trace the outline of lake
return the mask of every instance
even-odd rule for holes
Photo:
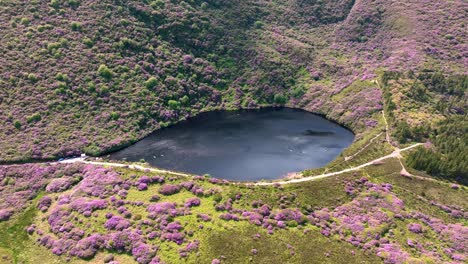
[[[263,179],[268,180],[281,178],[290,173],[323,166],[335,159],[341,152],[353,142],[354,134],[345,128],[320,116],[305,111],[286,108],[268,108],[257,110],[217,111],[204,113],[166,128],[158,130],[133,145],[111,154],[109,159],[116,160],[139,161],[143,159],[154,167],[202,175],[209,174],[214,177],[237,181],[254,181]]]

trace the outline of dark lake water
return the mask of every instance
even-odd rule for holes
[[[137,143],[122,150],[111,154],[110,158],[116,160],[138,161],[142,159],[156,167],[202,175],[209,174],[214,177],[240,181],[250,181],[264,179],[277,179],[291,172],[297,172],[307,169],[324,166],[338,156],[344,148],[348,147],[354,140],[353,133],[337,124],[329,121],[319,116],[305,111],[283,108],[280,109],[244,110],[231,112],[225,111],[216,111],[201,114],[195,117],[172,126],[157,131]]]

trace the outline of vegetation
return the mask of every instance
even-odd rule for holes
[[[9,0],[0,2],[0,22],[4,31],[0,49],[4,55],[0,62],[0,113],[1,124],[0,143],[0,160],[6,161],[55,158],[79,154],[90,147],[100,153],[115,149],[137,140],[161,127],[211,109],[253,108],[276,104],[295,107],[323,114],[361,133],[376,121],[372,116],[382,108],[380,89],[372,81],[382,69],[421,72],[427,65],[459,74],[464,73],[463,46],[458,44],[464,35],[460,28],[465,19],[461,1],[440,1],[436,3],[414,1],[397,5],[384,1],[289,1],[196,1],[176,2],[167,0],[149,1],[35,1]],[[27,117],[41,113],[41,120],[27,123]],[[168,100],[179,100],[180,107],[169,106]],[[108,121],[111,112],[119,113],[119,119]],[[16,120],[22,124],[20,131],[12,124]],[[67,75],[67,79],[55,78],[59,74]],[[431,32],[426,34],[414,34],[409,32]],[[15,116],[15,120],[7,119],[10,114]]]
[[[140,0],[60,0],[42,1],[0,0],[0,22],[2,30],[0,65],[0,162],[27,161],[71,156],[85,153],[96,156],[132,143],[153,131],[207,110],[249,108],[277,105],[299,108],[322,114],[352,129],[357,141],[327,167],[304,171],[301,176],[311,176],[358,166],[413,143],[426,143],[420,147],[355,171],[297,184],[273,185],[236,184],[207,176],[196,176],[87,164],[37,163],[0,166],[0,262],[15,263],[277,263],[464,263],[468,260],[467,161],[468,127],[466,98],[468,83],[465,38],[466,3],[460,0],[444,1],[325,0],[321,1],[211,0],[200,1]]]
[[[101,64],[98,69],[98,74],[106,79],[110,79],[113,75],[113,73],[106,65],[102,64]]]
[[[278,94],[277,93],[274,97],[274,103],[277,104],[282,105],[286,104],[287,100],[287,99],[284,95]]]
[[[452,179],[466,184],[468,180],[468,164],[465,157],[468,150],[468,139],[467,135],[468,127],[466,100],[465,95],[468,88],[468,79],[466,75],[455,75],[445,76],[441,73],[423,72],[418,75],[411,73],[405,74],[392,72],[384,74],[382,78],[384,85],[384,94],[386,109],[391,121],[395,127],[393,134],[398,143],[403,144],[409,141],[423,142],[428,141],[433,145],[429,149],[422,147],[408,155],[408,164],[413,168],[424,171],[432,175]],[[398,99],[398,104],[393,103]]]
[[[452,117],[441,122],[437,125],[437,129],[431,133],[431,141],[434,145],[434,149],[419,148],[408,156],[408,164],[414,168],[428,173],[437,176],[454,179],[467,184],[468,180],[468,162],[465,155],[468,151],[468,120],[466,115]]]
[[[373,263],[383,261],[409,261],[422,258],[430,262],[464,259],[465,253],[460,247],[464,240],[465,227],[457,222],[465,221],[459,210],[465,206],[467,193],[465,187],[454,188],[449,185],[408,179],[398,175],[394,168],[399,166],[398,161],[390,160],[386,163],[355,173],[348,173],[318,181],[282,186],[247,186],[202,176],[188,177],[122,168],[118,169],[104,168],[93,165],[21,165],[0,167],[2,179],[9,174],[17,181],[10,186],[27,188],[36,191],[38,195],[29,202],[25,200],[11,202],[23,204],[24,214],[19,207],[1,207],[14,212],[8,221],[0,222],[0,234],[7,239],[0,243],[0,250],[19,263],[35,259],[49,264],[66,260],[79,264],[84,260],[98,261],[111,254],[114,260],[124,263],[145,263],[160,261],[168,263],[190,262],[209,262],[218,258],[227,264],[248,261],[286,261],[290,263],[303,263],[309,260],[360,263]],[[437,249],[437,255],[426,253],[425,243],[430,241]],[[23,180],[31,176],[41,180],[39,185]],[[363,177],[368,174],[385,176]],[[428,221],[428,216],[440,219]],[[109,186],[119,190],[116,194]],[[365,232],[367,239],[360,239]],[[404,236],[413,242],[408,243]],[[424,192],[424,198],[418,195]],[[69,196],[70,191],[76,195]],[[413,244],[422,245],[415,248]]]

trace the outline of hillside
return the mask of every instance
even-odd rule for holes
[[[226,181],[198,176],[183,176],[144,169],[102,167],[98,165],[74,164],[0,166],[1,190],[0,219],[0,251],[6,263],[101,263],[113,260],[117,263],[333,263],[463,263],[467,255],[466,240],[468,234],[466,225],[468,193],[466,187],[414,177],[401,177],[396,169],[399,165],[398,160],[392,159],[380,165],[366,168],[358,172],[347,173],[321,180],[298,184],[263,186],[233,184]],[[14,193],[15,189],[28,190]]]
[[[466,68],[466,33],[463,21],[466,9],[465,1],[444,1],[436,4],[426,1],[320,1],[285,1],[281,3],[268,1],[198,1],[178,2],[161,0],[155,1],[27,1],[7,0],[0,3],[2,37],[0,69],[0,110],[2,121],[0,159],[4,161],[39,159],[67,156],[84,152],[95,155],[135,141],[154,130],[203,111],[218,108],[231,109],[283,104],[325,114],[329,117],[352,128],[358,133],[375,122],[375,115],[381,108],[381,91],[372,81],[380,71],[441,70],[446,74],[463,73]]]
[[[463,0],[432,1],[424,0],[186,0],[52,0],[48,1],[0,0],[0,225],[0,263],[77,263],[145,264],[200,263],[222,264],[229,263],[466,263],[468,259],[468,52],[466,22],[468,2]],[[323,131],[306,122],[307,130],[281,135],[303,147],[302,136],[314,136],[327,144],[310,146],[321,159],[330,148],[340,149],[326,166],[292,173],[280,179],[254,181],[246,176],[239,182],[152,167],[142,159],[138,162],[110,160],[106,154],[128,146],[151,133],[207,111],[263,108],[268,107],[298,108],[325,116],[332,128]],[[341,148],[334,137],[325,142],[324,135],[335,136],[338,125],[351,129],[349,142]],[[268,137],[265,160],[271,161],[271,151],[285,158],[270,142],[283,140],[277,135],[260,133],[260,137]],[[200,133],[207,142],[218,144],[210,132],[218,133],[221,126],[215,125]],[[193,158],[197,150],[179,148],[166,144],[176,152],[185,152],[176,161]],[[269,122],[287,130],[292,123],[272,118]],[[221,147],[209,155],[234,152],[221,140]],[[227,155],[235,173],[249,175]],[[253,157],[249,164],[261,169],[267,163]],[[230,130],[219,138],[239,138]],[[160,163],[146,145],[141,150]],[[190,141],[186,135],[194,132],[186,128],[179,138]],[[290,144],[283,149],[299,160]],[[206,161],[225,169],[207,154]],[[249,137],[242,149],[253,149]],[[226,126],[241,126],[233,121]]]

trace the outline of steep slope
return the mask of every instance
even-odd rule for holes
[[[0,160],[21,160],[49,158],[77,154],[83,151],[93,155],[112,150],[139,139],[155,129],[212,108],[258,107],[268,105],[286,105],[322,113],[335,120],[351,127],[358,133],[368,126],[375,125],[375,118],[382,107],[380,89],[371,81],[379,72],[387,70],[416,71],[427,68],[461,73],[466,69],[466,33],[462,22],[468,6],[464,1],[446,1],[434,4],[429,1],[342,0],[338,1],[253,1],[192,1],[182,2],[165,0],[149,1],[97,1],[53,0],[49,2],[37,1],[7,0],[0,3],[0,22],[2,34],[0,66],[0,117],[2,121],[0,136]]]

